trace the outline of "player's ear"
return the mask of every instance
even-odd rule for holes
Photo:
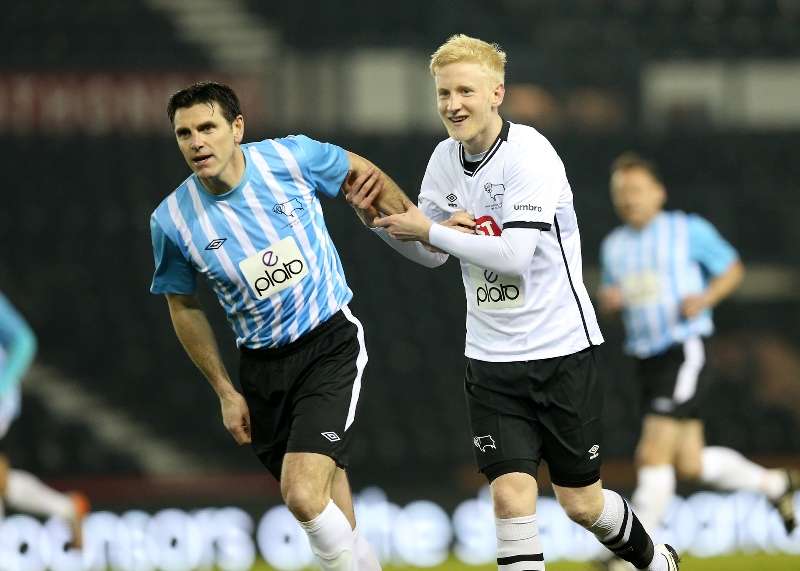
[[[234,140],[236,144],[240,144],[242,142],[244,133],[244,119],[242,115],[238,115],[232,122],[232,128],[234,136]]]
[[[493,107],[499,107],[502,103],[504,99],[505,91],[505,87],[503,83],[498,83],[500,84],[496,84],[492,93],[492,103]]]

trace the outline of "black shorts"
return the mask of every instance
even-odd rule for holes
[[[348,466],[348,447],[361,385],[361,377],[367,358],[359,323],[344,309],[297,340],[285,346],[272,349],[241,349],[240,382],[250,412],[252,447],[261,462],[279,481],[285,452],[311,452],[330,456],[341,469]]]
[[[489,362],[467,359],[465,389],[473,437],[474,453],[479,469],[491,481],[508,472],[524,472],[535,476],[541,459],[547,460],[553,484],[569,487],[584,487],[600,479],[602,435],[601,416],[604,394],[598,377],[595,347],[590,347],[571,355],[524,362]]]
[[[646,413],[673,417],[679,419],[694,419],[699,418],[702,398],[708,386],[708,373],[705,365],[706,345],[704,338],[696,337],[686,340],[683,344],[674,345],[665,351],[649,358],[636,360],[636,376],[640,389],[642,408]]]

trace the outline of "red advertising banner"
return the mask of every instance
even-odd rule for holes
[[[238,93],[247,125],[255,127],[263,125],[266,119],[263,80],[259,77],[227,76],[212,72],[198,73],[183,72],[171,73],[36,73],[14,72],[0,74],[0,133],[17,134],[78,134],[101,135],[111,133],[138,135],[147,134],[172,133],[166,114],[166,105],[171,94],[194,82],[209,80],[218,81],[229,85]]]

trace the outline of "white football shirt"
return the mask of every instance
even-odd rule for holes
[[[461,260],[461,267],[467,302],[467,319],[465,353],[466,357],[493,362],[521,361],[565,356],[603,342],[593,307],[583,282],[580,239],[572,192],[561,160],[546,138],[529,126],[504,122],[501,134],[479,162],[467,162],[463,145],[449,138],[438,145],[431,156],[420,190],[419,207],[434,222],[444,221],[457,211],[466,210],[474,215],[478,232],[487,236],[499,236],[506,228],[525,228],[542,233],[530,265],[521,276],[501,275]]]

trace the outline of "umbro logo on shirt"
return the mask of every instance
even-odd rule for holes
[[[227,239],[228,238],[219,238],[212,240],[205,248],[205,250],[214,250],[220,248]]]
[[[327,432],[322,432],[321,435],[331,442],[337,442],[341,440],[341,439],[337,433],[333,431],[325,431]]]
[[[450,193],[445,197],[448,201],[448,205],[451,207],[457,207],[457,201],[458,197],[453,193]]]

